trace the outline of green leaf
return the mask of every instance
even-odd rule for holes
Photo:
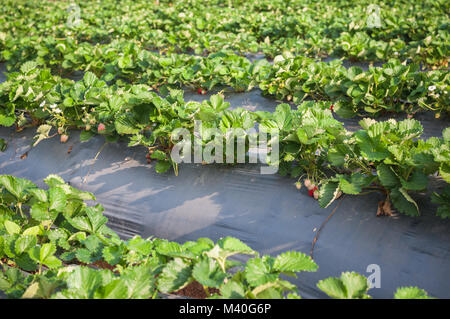
[[[118,278],[103,286],[96,290],[94,294],[94,299],[127,299],[128,295],[128,289],[125,282],[119,278]]]
[[[360,193],[362,189],[369,186],[375,178],[372,176],[366,176],[360,172],[356,172],[351,174],[350,178],[344,175],[344,177],[339,179],[340,183],[339,182],[339,187],[342,191],[343,193],[356,195]]]
[[[214,95],[213,94],[210,98],[210,103],[213,108],[218,112],[222,111],[228,108],[229,103],[224,104],[224,100],[222,96],[218,94]]]
[[[167,157],[165,153],[159,150],[156,150],[155,152],[151,154],[151,158],[153,159],[162,160],[167,160]]]
[[[401,181],[402,185],[405,190],[413,190],[417,191],[426,189],[428,184],[428,176],[420,171],[419,170],[415,170],[408,180],[407,182],[403,179],[401,179]]]
[[[401,287],[399,288],[398,288],[394,295],[395,300],[396,299],[434,299],[428,296],[426,291],[417,287]]]
[[[95,292],[102,284],[102,277],[100,272],[91,268],[87,267],[74,267],[71,272],[67,275],[66,282],[69,290],[75,291],[79,293],[79,297],[89,299],[93,298]]]
[[[81,249],[77,249],[75,255],[78,260],[83,263],[87,264],[91,264],[98,260],[99,258],[95,253],[89,250],[84,248],[79,248]]]
[[[23,235],[30,235],[35,236],[42,235],[42,230],[40,226],[33,226],[28,228],[23,231]]]
[[[273,116],[276,122],[279,129],[287,131],[291,129],[292,125],[292,113],[290,105],[288,104],[283,103],[278,105],[275,112]]]
[[[25,252],[29,249],[37,245],[37,240],[35,236],[20,236],[15,243],[15,251],[17,255],[19,255]]]
[[[442,163],[439,169],[439,173],[442,177],[447,183],[450,183],[450,164],[446,163]]]
[[[48,299],[61,284],[59,280],[55,278],[49,278],[42,276],[37,279],[37,281],[30,285],[22,296],[22,298],[31,298]]]
[[[140,266],[127,268],[122,274],[122,278],[125,282],[128,289],[128,299],[147,299],[151,298],[156,287],[154,284],[155,279],[154,274],[150,266],[146,265]]]
[[[157,173],[164,173],[170,169],[172,165],[171,164],[169,161],[158,161],[155,166],[155,169]]]
[[[331,277],[326,279],[322,280],[317,283],[318,288],[328,295],[329,296],[336,299],[345,299],[347,298],[347,294],[346,289],[343,283],[339,278]]]
[[[13,195],[20,201],[26,194],[26,190],[32,188],[37,188],[35,184],[28,180],[8,175],[1,175],[0,178],[0,185],[3,185],[6,189],[8,191]]]
[[[82,142],[89,141],[95,134],[94,132],[90,131],[83,130],[80,134],[80,141]]]
[[[367,160],[374,161],[381,161],[388,157],[391,154],[386,149],[383,144],[376,140],[371,138],[366,131],[358,131],[354,134],[357,139],[357,143],[361,151],[361,153]]]
[[[56,248],[54,244],[50,243],[46,243],[41,246],[40,251],[40,262],[51,268],[57,267],[61,265],[61,262],[53,256],[56,252]]]
[[[16,118],[14,114],[9,115],[1,114],[0,112],[0,126],[10,127],[11,126],[16,122]],[[2,153],[5,149],[4,144],[3,143],[3,148]]]
[[[64,180],[59,176],[54,174],[49,174],[44,180],[45,183],[50,187],[54,187],[64,185],[66,184]]]
[[[393,189],[390,194],[391,199],[394,206],[398,211],[405,214],[409,216],[419,216],[419,209],[417,204],[411,197],[404,188],[399,188],[397,189]]]
[[[87,216],[78,216],[70,220],[70,223],[76,228],[80,230],[95,234],[96,233],[100,232],[108,220],[99,210],[99,206],[94,207],[87,207],[85,210]]]
[[[45,190],[36,188],[37,189],[29,189],[28,192],[35,198],[39,201],[42,202],[47,202],[48,198],[47,193]]]
[[[45,265],[50,268],[57,268],[61,266],[61,261],[54,256],[56,249],[55,245],[51,243],[45,243],[47,244],[43,244],[40,248],[39,246],[35,246],[34,248],[29,251],[29,256],[34,260],[40,263]]]
[[[202,285],[206,287],[212,287],[219,288],[223,284],[227,274],[223,272],[216,261],[214,259],[204,258],[202,260],[196,263],[194,267],[192,272],[192,276]]]
[[[226,237],[218,240],[217,245],[222,249],[229,252],[233,252],[243,254],[255,254],[255,251],[252,249],[247,245],[240,240],[236,238],[232,237]]]
[[[277,272],[273,272],[272,267],[273,262],[274,262],[273,258],[266,256],[262,258],[253,258],[248,261],[245,268],[245,277],[247,281],[251,286],[256,287],[267,283],[276,281],[279,275]]]
[[[135,236],[127,242],[127,246],[128,250],[133,251],[135,251],[143,255],[148,255],[152,252],[153,244],[150,240],[146,240],[138,236]]]
[[[58,187],[53,187],[49,189],[49,204],[50,202],[49,208],[50,210],[54,210],[58,212],[60,212],[65,208],[67,199],[64,190]]]
[[[385,164],[379,164],[377,168],[377,174],[381,184],[385,187],[390,188],[394,188],[399,186],[400,185],[400,181],[396,174],[394,172],[391,167]]]
[[[352,299],[356,298],[360,298],[365,295],[365,294],[369,288],[367,282],[367,278],[359,274],[352,272],[346,272],[341,275],[341,280],[346,288],[347,293],[347,297]]]
[[[222,285],[220,289],[221,297],[225,299],[245,299],[245,289],[241,283],[231,280],[226,283]]]
[[[432,195],[432,202],[440,205],[437,210],[437,215],[441,217],[442,218],[450,218],[450,185],[447,185],[444,189],[441,194],[434,192]]]
[[[96,75],[89,71],[84,74],[83,81],[85,83],[86,87],[93,86],[98,79]]]
[[[167,263],[162,272],[159,276],[157,281],[158,287],[161,292],[168,293],[173,292],[180,289],[184,287],[189,283],[191,279],[192,269],[191,265],[187,262],[180,258],[176,258]]]
[[[121,245],[119,246],[113,246],[105,247],[102,252],[103,257],[107,263],[113,266],[119,263],[122,258],[122,257],[125,252],[125,247]]]
[[[308,272],[316,271],[318,267],[316,263],[311,259],[311,257],[299,252],[292,251],[288,251],[279,255],[275,258],[274,269],[281,272],[291,272],[310,271]]]
[[[32,218],[37,221],[42,221],[51,220],[54,218],[56,218],[56,214],[50,214],[48,210],[48,204],[46,203],[40,202],[33,205],[30,212]]]
[[[137,122],[128,115],[124,115],[117,118],[114,123],[116,130],[118,134],[134,134],[139,133],[140,129],[136,127]]]
[[[442,135],[445,142],[449,143],[450,141],[450,127],[446,127],[448,128],[444,129]]]
[[[10,234],[19,234],[21,230],[21,227],[15,223],[11,221],[7,220],[4,223],[5,228],[9,235]]]
[[[16,264],[17,262],[18,267],[26,271],[35,271],[37,267],[37,265],[35,261],[27,254],[23,254],[19,256],[18,255],[15,259]]]
[[[35,61],[27,61],[21,65],[20,69],[22,73],[28,73],[34,69],[36,69],[38,67],[38,63]]]
[[[324,292],[329,296],[336,299],[364,299],[369,297],[366,293],[369,288],[367,284],[367,278],[359,274],[352,272],[346,272],[342,273],[340,278],[331,277],[318,282],[317,286]]]
[[[320,207],[325,208],[329,206],[336,198],[339,192],[339,184],[338,182],[334,182],[328,181],[320,188],[319,193],[319,203]]]

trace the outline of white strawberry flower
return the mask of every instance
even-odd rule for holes
[[[430,86],[429,85],[428,89],[431,93],[432,92],[436,89],[436,86],[434,85]]]

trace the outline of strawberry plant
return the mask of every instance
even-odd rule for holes
[[[391,202],[398,211],[411,216],[419,216],[419,207],[411,196],[410,192],[425,190],[428,184],[428,176],[440,169],[436,154],[437,144],[441,144],[446,148],[444,140],[432,138],[427,141],[417,140],[422,133],[423,129],[419,122],[411,119],[398,122],[391,120],[380,122],[369,119],[365,119],[359,122],[363,129],[354,133],[340,144],[334,146],[327,155],[332,164],[345,170],[357,170],[357,172],[336,175],[326,180],[324,186],[321,190],[320,203],[324,208],[336,199],[336,194],[340,191],[349,194],[360,194],[364,188],[383,191],[387,196],[386,200],[379,208],[379,214],[391,214],[390,204]],[[448,157],[444,161],[448,162]],[[447,180],[444,173],[443,177]]]
[[[256,298],[260,299],[299,298],[296,286],[279,276],[293,276],[302,271],[316,271],[318,266],[311,258],[299,252],[289,251],[276,256],[261,256],[243,242],[233,237],[220,238],[216,243],[206,237],[181,244],[158,238],[144,239],[138,236],[125,241],[106,226],[107,219],[102,213],[102,205],[88,206],[84,201],[96,199],[92,194],[78,190],[67,184],[59,176],[51,175],[44,180],[49,189],[41,189],[28,180],[2,174],[0,178],[0,208],[3,212],[0,216],[0,290],[5,292],[9,298],[102,299],[146,299],[159,297],[159,293],[174,293],[194,282],[202,286],[208,298]],[[345,273],[339,278],[329,278],[319,282],[318,287],[330,296],[336,298],[369,298],[366,278],[355,273]],[[427,293],[413,286],[397,289],[394,298],[426,298]],[[238,255],[253,256],[243,264],[232,258]]]
[[[354,272],[343,272],[339,278],[334,277],[330,277],[320,281],[317,283],[317,287],[329,296],[336,299],[371,299],[372,297],[367,293],[370,288],[366,277]],[[394,299],[434,299],[427,295],[427,292],[417,287],[399,287],[394,294]]]
[[[328,62],[319,62],[303,57],[295,57],[290,54],[286,53],[275,58],[273,66],[264,67],[262,72],[258,75],[259,87],[266,93],[274,96],[279,99],[293,100],[295,104],[307,98],[318,100],[330,100],[335,101],[335,112],[342,117],[351,117],[357,114],[367,114],[375,116],[384,112],[406,112],[412,115],[420,110],[433,110],[438,117],[449,112],[448,95],[449,80],[447,72],[437,71],[420,72],[418,64],[404,64],[397,60],[392,60],[380,67],[371,67],[366,71],[358,67],[344,68],[339,60]]]
[[[44,180],[48,186],[47,190],[39,188],[30,181],[4,174],[0,178],[0,207],[3,213],[0,217],[0,289],[15,298],[135,298],[155,298],[159,292],[173,293],[195,281],[203,286],[208,297],[213,298],[282,298],[289,293],[291,298],[296,296],[297,287],[280,278],[281,274],[292,276],[301,271],[315,271],[317,266],[311,258],[299,252],[285,252],[275,257],[261,256],[240,240],[230,237],[222,238],[215,243],[209,239],[203,238],[181,244],[155,238],[142,239],[138,235],[124,242],[106,225],[107,221],[101,205],[87,206],[85,200],[96,200],[92,194],[80,191],[67,184],[59,176],[51,175]],[[234,255],[256,255],[244,264],[231,259]]]

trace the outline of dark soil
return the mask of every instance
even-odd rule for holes
[[[184,288],[173,293],[176,295],[183,296],[191,298],[200,299],[205,299],[208,297],[204,289],[203,290],[203,286],[196,281],[194,281],[188,285]],[[211,295],[215,293],[219,294],[219,290],[215,288],[209,288],[209,291]]]

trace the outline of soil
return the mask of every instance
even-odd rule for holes
[[[184,288],[177,291],[172,294],[182,296],[190,298],[199,299],[205,299],[208,297],[202,285],[196,281],[192,282]],[[103,269],[108,269],[114,272],[114,267],[104,261],[100,260],[91,265]],[[216,293],[219,294],[220,290],[213,288],[208,288],[211,295]]]
[[[114,267],[109,264],[106,262],[102,260],[99,260],[92,264],[94,266],[99,267],[97,268],[107,269],[112,271],[116,273],[118,272],[114,271]]]
[[[184,288],[173,293],[176,295],[183,296],[191,298],[200,299],[205,299],[208,297],[202,285],[196,281],[194,281],[188,285]],[[215,293],[219,294],[219,290],[215,288],[209,288],[210,294],[214,294]]]

